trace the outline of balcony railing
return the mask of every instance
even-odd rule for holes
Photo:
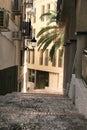
[[[23,21],[22,24],[22,35],[27,39],[32,39],[32,30],[31,21],[27,22]]]
[[[82,59],[82,77],[86,83],[87,85],[87,50],[86,48],[83,52]]]

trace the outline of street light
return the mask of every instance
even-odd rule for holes
[[[31,43],[32,48],[29,48],[27,44],[25,45],[24,50],[33,51],[34,51],[34,47],[35,48],[37,44],[36,43],[37,41],[34,36],[33,39],[30,41]],[[30,44],[30,43],[29,42],[29,44]]]
[[[26,61],[27,57],[27,51],[34,51],[34,49],[36,46],[36,41],[35,37],[31,40],[32,48],[29,48],[26,43],[26,46],[25,44],[24,51],[24,79],[23,90],[21,90],[25,93],[26,93],[27,81],[27,75],[26,77],[27,71],[27,59]]]
[[[27,57],[27,51],[34,51],[35,46],[36,48],[36,44],[35,33],[34,35],[33,30],[31,24],[31,15],[35,14],[34,13],[33,8],[33,0],[26,0],[25,4],[24,2],[25,6],[26,8],[27,6],[29,13],[29,20],[30,21],[26,22],[27,20],[26,18],[26,21],[23,22],[23,33],[25,41],[24,46],[24,79],[23,90],[21,90],[25,93],[26,93],[27,81],[27,59],[26,61]],[[28,45],[29,44],[31,45],[30,49]],[[28,28],[27,26],[28,24]]]

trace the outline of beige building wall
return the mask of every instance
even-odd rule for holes
[[[16,47],[12,45],[12,43],[1,34],[0,37],[0,69],[3,69],[16,65],[16,61],[15,57],[16,53]],[[9,50],[10,50],[10,51],[9,52]]]
[[[35,51],[34,58],[35,60],[33,64],[32,63],[32,53],[34,53],[30,51],[30,62],[29,64],[29,59],[27,60],[28,62],[28,69],[34,69],[36,71],[42,71],[42,73],[44,72],[48,72],[49,74],[49,88],[52,89],[57,89],[57,90],[62,87],[62,80],[63,80],[61,75],[63,75],[63,59],[62,62],[62,66],[60,67],[58,67],[59,51],[57,52],[56,59],[56,65],[54,66],[52,66],[52,63],[49,59],[48,61],[48,65],[45,65],[45,60],[46,52],[43,53],[43,63],[44,64],[40,65],[40,51],[42,50],[38,51],[38,47],[35,47]],[[35,20],[36,22],[34,23],[34,18],[35,17],[31,16],[31,20],[33,21],[31,21],[34,31],[35,29],[35,38],[38,40],[36,37],[37,34],[41,28],[46,26],[47,22],[47,18],[44,19],[44,21],[41,21],[40,17],[42,13],[42,6],[44,5],[45,10],[45,14],[47,11],[47,7],[49,3],[50,5],[50,10],[54,10],[56,7],[56,0],[34,0],[34,7],[36,11],[35,14],[36,20]],[[27,87],[31,87],[32,85],[29,81]],[[49,51],[52,45],[51,44],[48,48],[48,54],[49,52]],[[29,11],[28,10],[30,9],[26,9],[26,13],[27,15]],[[27,17],[26,15],[27,19],[29,18],[28,14]],[[33,85],[35,85],[34,83]]]
[[[19,29],[19,24],[20,26],[19,20],[19,16],[15,16],[15,20],[12,19],[12,13],[11,8],[12,10],[11,4],[11,0],[0,0],[0,8],[3,8],[9,12],[9,23],[8,30],[5,32],[1,31],[0,36],[0,41],[1,39],[0,46],[2,46],[2,48],[0,48],[0,52],[2,52],[2,55],[0,55],[2,60],[2,62],[0,59],[1,64],[2,67],[0,69],[7,67],[13,66],[14,65],[18,65],[20,60],[19,59],[19,55],[18,51],[20,50],[18,50],[20,47],[19,41],[13,41],[12,36],[12,31],[18,31]],[[11,56],[13,58],[10,58]],[[7,58],[8,56],[9,58]]]
[[[15,31],[19,31],[20,23],[20,15],[14,15],[12,11],[12,6],[11,4],[12,0],[0,0],[0,6],[1,10],[2,8],[6,10],[9,14],[9,22],[8,29],[4,31],[2,30],[0,30],[0,70],[3,71],[4,74],[4,70],[8,70],[8,68],[14,67],[16,66],[18,70],[16,71],[18,71],[17,78],[18,81],[16,82],[18,82],[17,87],[19,86],[19,81],[20,77],[19,72],[20,74],[20,55],[21,45],[22,41],[14,40],[13,40],[12,36],[12,32]]]

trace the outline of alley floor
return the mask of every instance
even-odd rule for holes
[[[21,93],[16,93],[16,92],[11,94],[7,94],[4,96],[0,96],[0,130],[87,130],[87,120],[83,115],[79,114],[77,110],[69,98],[62,96],[64,95],[54,94],[36,93],[29,93],[25,94]]]

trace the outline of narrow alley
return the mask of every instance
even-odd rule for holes
[[[0,130],[87,130],[87,120],[83,115],[79,114],[78,110],[75,107],[72,103],[70,99],[60,94],[58,96],[58,94],[32,93],[23,94],[25,93],[19,93],[13,92],[15,93],[7,94],[4,96],[0,96]]]

